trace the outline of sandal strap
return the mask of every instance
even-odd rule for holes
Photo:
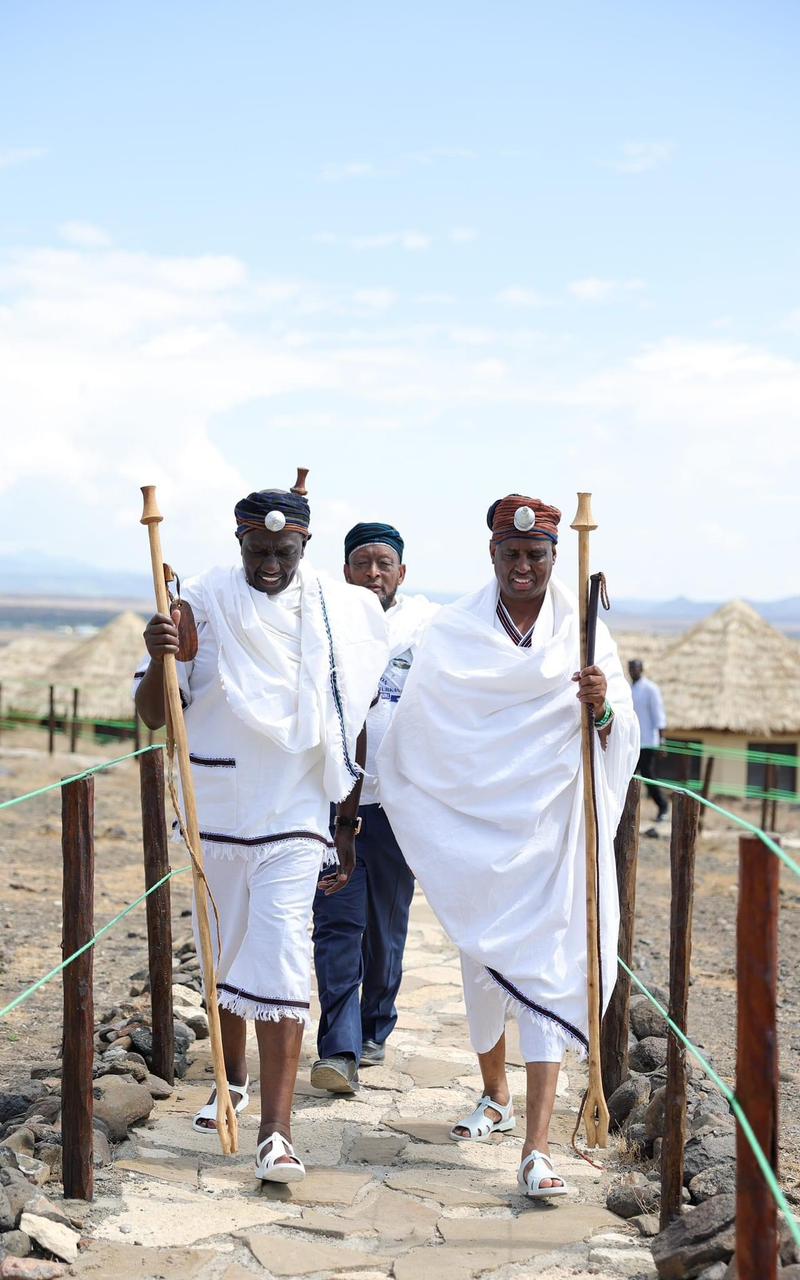
[[[487,1094],[481,1098],[473,1112],[455,1125],[454,1128],[464,1128],[469,1130],[471,1136],[483,1136],[492,1132],[495,1125],[510,1120],[513,1115],[513,1099],[504,1105],[494,1100]],[[494,1120],[485,1113],[491,1107],[499,1113],[499,1120]]]
[[[295,1160],[298,1164],[302,1163],[297,1156],[292,1143],[287,1140],[280,1132],[275,1131],[259,1143],[256,1150],[256,1161],[260,1166],[265,1160],[268,1169],[273,1168],[277,1160],[285,1156]],[[272,1148],[266,1156],[261,1154],[263,1148],[272,1142]]]
[[[541,1151],[535,1150],[522,1160],[519,1171],[521,1179],[529,1186],[529,1177],[536,1177],[537,1188],[544,1177],[552,1181],[556,1180],[563,1185],[565,1185],[563,1177],[555,1172],[551,1157]],[[536,1162],[543,1162],[546,1166],[546,1171],[536,1176],[534,1172]]]

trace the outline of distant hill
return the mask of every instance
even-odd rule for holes
[[[54,625],[40,618],[40,608],[56,606],[62,623],[64,614],[74,611],[86,612],[93,602],[135,604],[139,609],[148,608],[152,595],[152,582],[148,574],[104,569],[84,562],[32,552],[0,556],[0,596],[6,597],[0,604],[0,621],[15,625],[10,616],[26,609],[33,624]],[[681,596],[665,601],[613,598],[611,619],[614,630],[648,631],[670,633],[681,632],[720,608],[721,601],[696,601]],[[800,634],[800,595],[772,601],[748,601],[764,619],[780,630]],[[429,598],[445,603],[456,598],[452,593],[428,591]],[[112,610],[102,606],[100,625],[113,615]]]
[[[152,580],[147,574],[104,569],[79,561],[31,551],[13,555],[0,555],[0,595],[50,597],[79,597],[87,600],[104,599],[148,600],[152,595]]]

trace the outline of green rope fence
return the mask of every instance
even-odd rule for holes
[[[651,783],[677,793],[688,795],[699,803],[729,819],[759,838],[765,846],[787,866],[795,875],[800,876],[800,866],[775,840],[753,823],[727,809],[711,801],[684,785],[675,784],[661,779],[649,778],[634,773],[635,778],[645,784]]]
[[[744,1112],[733,1091],[721,1078],[700,1051],[671,1018],[666,1010],[622,958],[618,957],[619,963],[638,988],[658,1011],[704,1072],[726,1099],[750,1147],[795,1242],[800,1246],[800,1224],[793,1214],[772,1168],[756,1137]],[[170,871],[100,928],[91,939],[20,993],[0,1010],[0,1020],[15,1010],[61,973],[82,954],[97,944],[99,940],[157,890],[174,877],[191,869],[191,863]],[[671,791],[687,795],[734,822],[758,837],[790,869],[800,876],[800,866],[773,840],[754,824],[697,794],[690,788],[658,779],[649,779],[633,775],[643,782],[653,781]],[[70,777],[36,790],[0,803],[2,809],[57,789],[153,750],[164,750],[163,744],[153,744],[109,761],[103,762]]]
[[[671,1018],[668,1012],[628,966],[622,958],[618,957],[619,964],[664,1019],[669,1027],[700,1066],[704,1072],[725,1098],[753,1152],[758,1164],[785,1221],[795,1243],[800,1245],[800,1223],[794,1215],[766,1156],[758,1141],[746,1116],[732,1089],[725,1083],[700,1051]]]
[[[115,766],[125,761],[155,750],[164,750],[166,746],[162,743],[147,746],[135,751],[91,767],[76,774],[17,797],[0,802],[0,810],[7,808],[51,791],[59,789],[68,784],[85,778]]]
[[[178,868],[172,869],[136,899],[100,928],[94,936],[77,950],[20,993],[13,1000],[0,1010],[0,1020],[13,1011],[59,974],[81,955],[96,944],[102,937],[160,887],[174,877],[190,869],[192,864],[186,864]]]

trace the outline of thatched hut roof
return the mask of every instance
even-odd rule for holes
[[[767,740],[773,734],[800,732],[800,646],[766,622],[749,604],[735,600],[717,610],[670,645],[664,653],[645,663],[646,674],[658,683],[663,694],[670,731],[685,730],[729,731]]]
[[[74,639],[52,634],[22,636],[0,650],[0,679],[4,687],[4,706],[45,717],[48,707],[48,684],[56,685],[56,708],[59,715],[70,709],[73,686],[80,689],[79,716],[97,719],[130,719],[133,712],[131,697],[132,675],[144,653],[144,619],[129,611],[119,615],[97,633],[76,643]]]

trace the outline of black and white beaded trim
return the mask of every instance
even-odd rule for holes
[[[358,781],[361,776],[360,770],[353,764],[350,756],[347,741],[342,703],[338,682],[332,633],[325,601],[321,586],[319,592],[322,613],[327,635],[329,651],[330,683],[341,732],[342,746],[345,765],[354,781]]]
[[[201,830],[199,833],[201,840],[210,842],[243,847],[252,847],[302,839],[316,841],[320,843],[327,848],[334,848],[333,842],[315,832],[303,830],[291,831],[269,835],[261,835],[244,837],[215,832],[209,832]]]
[[[579,1044],[584,1051],[588,1052],[589,1045],[587,1037],[577,1028],[565,1019],[528,998],[512,983],[497,971],[485,965],[487,972],[495,982],[499,985],[512,997],[532,1012],[556,1024]]]
[[[204,757],[190,752],[190,759],[191,763],[206,767],[219,768],[236,768],[236,758],[226,758]]]

